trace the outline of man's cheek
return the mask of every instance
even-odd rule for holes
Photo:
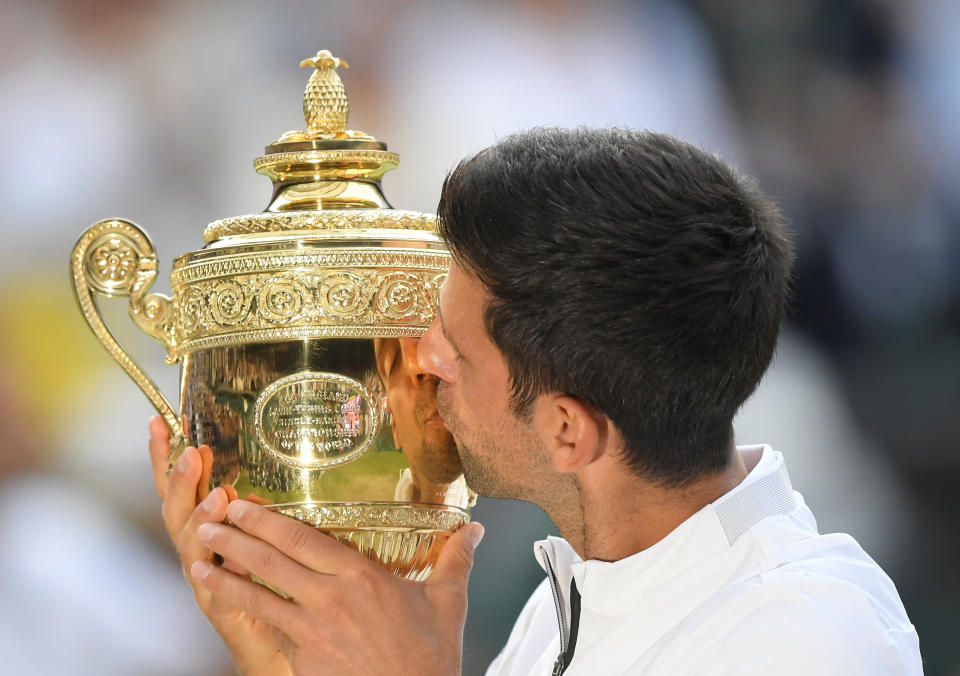
[[[442,382],[438,384],[436,395],[436,401],[437,409],[445,424],[449,428],[449,424],[451,420],[452,410],[450,403],[450,393],[448,384]]]

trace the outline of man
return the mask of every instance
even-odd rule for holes
[[[393,499],[406,502],[467,505],[470,501],[469,490],[463,477],[461,464],[454,440],[440,419],[437,409],[437,376],[424,374],[418,362],[418,339],[405,337],[401,338],[378,338],[374,340],[377,370],[385,391],[386,405],[395,446],[402,451],[410,466],[401,473]]]
[[[489,674],[921,674],[918,638],[889,579],[848,535],[818,535],[812,515],[790,485],[782,457],[768,447],[734,448],[732,416],[756,386],[772,358],[787,295],[793,249],[777,209],[752,185],[715,157],[670,136],[623,130],[545,130],[512,136],[460,164],[445,181],[439,208],[439,225],[455,259],[440,297],[440,314],[419,345],[421,366],[438,377],[438,410],[457,443],[467,483],[480,494],[531,501],[545,509],[563,536],[537,543],[535,551],[547,577],[527,604]],[[467,578],[482,529],[474,523],[452,536],[431,578],[425,584],[403,583],[304,525],[215,491],[196,511],[193,496],[202,469],[197,450],[187,451],[165,488],[162,472],[166,448],[160,424],[154,424],[153,456],[167,521],[201,603],[247,673],[446,674],[459,673]],[[290,593],[285,600],[246,578],[249,572]],[[224,567],[211,565],[212,551],[224,557]],[[227,514],[236,527],[218,524]]]

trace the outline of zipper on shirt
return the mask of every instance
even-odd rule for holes
[[[560,592],[558,579],[549,556],[546,552],[542,550],[542,556],[552,591],[559,626],[561,650],[554,664],[551,676],[561,676],[569,664],[573,654],[568,655],[568,649],[569,635],[563,612],[563,600]]]
[[[561,652],[553,671],[553,676],[559,676],[563,670],[562,657],[565,653],[568,639],[567,627],[563,616],[562,599],[559,588],[559,583],[551,561],[549,556],[545,551],[541,550],[543,560],[554,599],[560,634]]]
[[[554,676],[561,676],[569,666],[573,658],[579,632],[579,627],[581,608],[580,609],[581,596],[576,586],[575,578],[571,578],[570,591],[570,624],[567,645],[558,657],[555,663],[553,672]]]

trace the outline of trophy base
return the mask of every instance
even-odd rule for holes
[[[443,546],[452,533],[470,520],[466,510],[444,505],[381,502],[357,503],[316,502],[312,503],[291,503],[270,505],[269,508],[297,519],[318,529],[362,554],[397,576],[408,580],[421,581],[428,577],[436,562]]]

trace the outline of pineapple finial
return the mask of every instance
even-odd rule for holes
[[[335,138],[345,133],[349,114],[349,104],[343,84],[336,71],[339,66],[348,67],[346,61],[333,56],[329,50],[320,50],[314,57],[301,61],[300,66],[311,66],[316,69],[309,80],[304,93],[303,108],[309,135],[313,138]]]
[[[349,64],[346,61],[333,56],[329,50],[319,50],[315,56],[301,61],[300,66],[304,67],[308,65],[318,68],[336,68],[342,65],[345,68],[349,68]]]
[[[346,129],[349,113],[349,104],[343,84],[335,69],[339,67],[349,68],[346,61],[336,57],[328,50],[319,50],[314,57],[300,61],[300,67],[311,66],[315,68],[306,86],[303,101],[303,110],[307,127],[306,131],[289,131],[282,135],[277,142],[294,142],[308,140],[349,139],[364,140],[375,140],[370,136],[362,131]]]

